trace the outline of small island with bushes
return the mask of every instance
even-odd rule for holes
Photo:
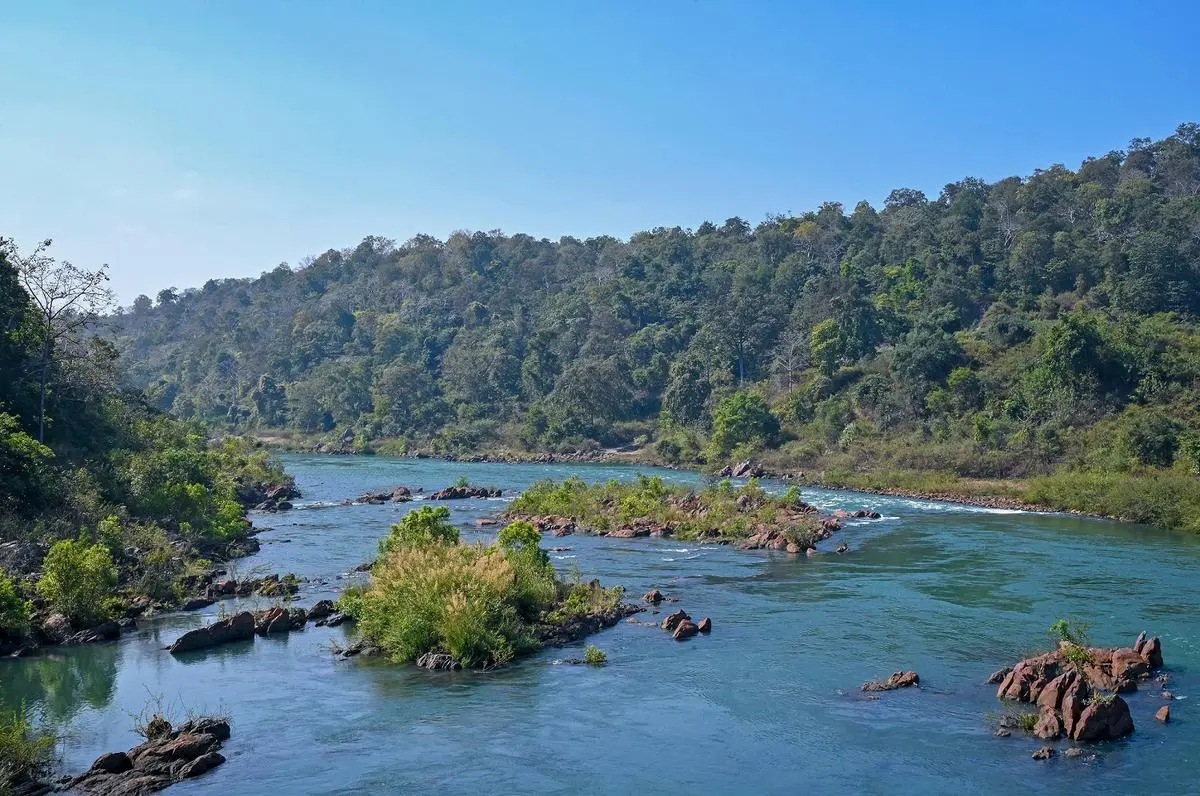
[[[530,522],[516,521],[501,530],[494,545],[462,543],[446,507],[424,506],[406,515],[380,543],[380,555],[370,572],[370,582],[346,590],[339,607],[356,619],[361,638],[356,648],[373,650],[397,663],[413,663],[426,669],[493,669],[548,645],[564,645],[612,625],[641,608],[623,602],[622,587],[603,587],[597,582],[570,582],[559,578],[540,542],[540,534]]]
[[[775,549],[795,554],[815,550],[815,545],[841,527],[837,518],[822,518],[816,508],[802,500],[798,489],[792,488],[779,497],[766,493],[754,478],[739,488],[726,480],[700,490],[665,484],[662,478],[641,476],[634,482],[609,481],[602,484],[588,484],[575,475],[563,481],[543,480],[526,489],[511,505],[507,518],[526,521],[540,530],[563,536],[578,531],[619,538],[657,536],[735,545],[744,549]]]

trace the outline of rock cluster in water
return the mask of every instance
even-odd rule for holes
[[[1132,648],[1088,649],[1086,662],[1070,662],[1062,649],[1022,660],[1010,670],[998,672],[988,679],[999,682],[997,698],[1037,705],[1040,711],[1032,734],[1046,740],[1064,737],[1083,742],[1118,739],[1133,732],[1135,727],[1128,704],[1119,694],[1137,690],[1138,682],[1148,679],[1152,672],[1163,666],[1161,641],[1141,634]]]
[[[871,681],[863,684],[859,689],[864,692],[877,692],[919,686],[920,682],[919,675],[914,671],[899,671],[894,673],[886,681]]]
[[[401,503],[408,502],[413,500],[413,492],[408,486],[399,486],[389,491],[369,492],[363,493],[353,502],[361,504],[380,505],[390,502],[393,503]]]
[[[474,498],[493,498],[502,496],[502,490],[494,487],[485,487],[466,485],[454,485],[433,493],[429,496],[429,500],[450,500]]]
[[[162,790],[173,784],[197,777],[224,763],[226,758],[218,751],[230,736],[230,726],[224,719],[200,718],[188,722],[177,729],[172,729],[169,723],[158,719],[152,739],[126,752],[108,753],[97,759],[88,771],[60,783],[64,790],[101,796],[137,796]]]
[[[318,601],[311,609],[276,607],[256,612],[244,611],[219,620],[207,626],[188,631],[178,638],[168,649],[171,654],[186,653],[240,641],[250,640],[256,635],[264,636],[281,634],[303,629],[310,622],[320,626],[335,627],[352,620],[349,616],[338,611],[335,604],[329,600]]]

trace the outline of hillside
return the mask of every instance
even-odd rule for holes
[[[552,241],[496,232],[455,233],[445,242],[421,235],[401,245],[372,236],[353,249],[327,252],[294,270],[283,265],[252,280],[212,280],[197,291],[165,290],[113,318],[113,336],[134,381],[161,409],[223,429],[353,440],[352,446],[457,453],[489,449],[564,451],[638,443],[665,461],[718,463],[759,451],[780,467],[860,474],[886,469],[976,479],[1029,478],[1067,469],[1097,473],[1191,472],[1200,457],[1200,328],[1200,125],[1186,124],[1165,140],[1135,139],[1126,150],[1090,158],[1073,171],[1060,165],[989,184],[974,178],[950,184],[933,200],[910,188],[894,190],[881,208],[828,203],[803,215],[645,231],[625,241],[607,237]]]

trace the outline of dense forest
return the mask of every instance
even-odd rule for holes
[[[456,232],[444,242],[422,234],[402,244],[371,236],[353,249],[329,251],[295,269],[282,265],[256,279],[211,280],[200,289],[144,295],[112,319],[112,339],[129,367],[129,376],[156,407],[212,427],[394,452],[571,451],[634,445],[664,461],[717,464],[755,452],[781,467],[936,472],[963,478],[1029,478],[1064,470],[1111,473],[1194,470],[1200,459],[1200,126],[1186,123],[1164,140],[1134,139],[1125,150],[1087,159],[1076,171],[1059,165],[990,183],[971,178],[947,185],[935,199],[913,189],[894,189],[880,209],[862,201],[851,210],[832,202],[800,215],[771,217],[754,226],[737,217],[691,229],[657,228],[622,240],[606,237],[552,241],[498,232]]]
[[[11,241],[0,238],[0,654],[36,643],[61,641],[66,633],[124,617],[132,600],[171,604],[181,596],[181,579],[204,561],[238,554],[253,545],[244,507],[268,484],[284,483],[286,478],[266,454],[246,441],[230,437],[215,442],[200,424],[173,419],[147,403],[142,393],[122,387],[119,356],[110,342],[88,331],[110,302],[105,269],[91,271],[53,260],[45,242],[23,256]]]

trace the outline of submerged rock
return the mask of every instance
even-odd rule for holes
[[[121,625],[113,620],[108,620],[92,628],[81,631],[68,638],[64,643],[68,646],[81,645],[116,640],[121,634]]]
[[[1044,746],[1036,750],[1032,755],[1033,760],[1048,760],[1056,755],[1056,751],[1054,747],[1048,746]]]
[[[910,687],[918,686],[920,682],[919,675],[914,671],[899,671],[894,673],[885,681],[871,681],[863,684],[859,690],[866,692],[872,692],[887,691]]]
[[[662,602],[665,597],[659,589],[655,588],[646,593],[643,598],[649,604],[656,605]]]
[[[1162,723],[1168,723],[1170,719],[1170,705],[1164,705],[1156,711],[1155,718]]]

